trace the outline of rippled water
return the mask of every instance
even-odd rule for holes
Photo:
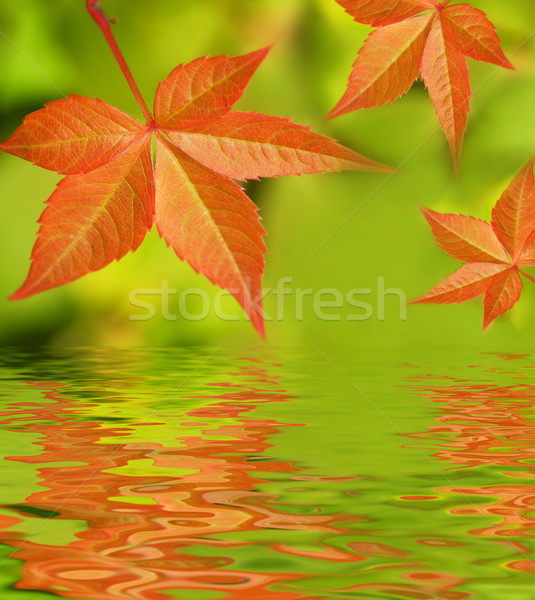
[[[343,598],[375,599],[524,600],[534,599],[535,493],[533,485],[535,362],[527,355],[357,352],[352,356],[313,346],[305,350],[155,350],[139,351],[79,350],[30,355],[5,352],[1,358],[0,457],[0,597],[17,600],[84,599],[313,600]]]

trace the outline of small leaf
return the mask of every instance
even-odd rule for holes
[[[320,173],[345,169],[390,172],[390,169],[342,146],[330,138],[313,132],[309,128],[293,123],[288,119],[277,117],[236,111],[208,124],[184,131],[165,130],[171,141],[187,153],[217,172],[238,180],[253,179],[283,175],[302,175],[308,173]]]
[[[215,119],[227,113],[242,95],[251,77],[264,59],[270,48],[266,48],[249,54],[232,58],[221,56],[211,58],[203,57],[184,65],[177,66],[165,80],[158,85],[154,102],[154,110],[156,123],[163,128],[182,128]]]
[[[355,20],[361,23],[377,26],[382,26],[391,24],[419,14],[428,9],[435,8],[435,5],[432,0],[336,0]]]
[[[518,263],[524,266],[535,266],[535,230],[529,236],[522,250]]]
[[[186,260],[196,271],[203,274],[215,284],[231,292],[249,315],[253,324],[260,334],[264,335],[261,303],[259,299],[264,262],[265,246],[263,240],[264,230],[260,223],[256,207],[236,184],[200,164],[162,138],[158,138],[156,173],[156,222],[160,235],[182,260]]]
[[[491,286],[489,286],[485,294],[484,305],[484,322],[483,327],[487,328],[493,320],[502,315],[513,307],[519,299],[522,291],[522,281],[518,272],[514,269],[508,269],[494,279]]]
[[[514,261],[520,260],[522,250],[528,237],[535,228],[535,180],[533,172],[535,160],[531,160],[526,166],[513,180],[498,201],[492,212],[492,226],[502,244]]]
[[[379,28],[372,32],[361,49],[350,76],[346,92],[327,118],[335,118],[358,109],[365,108],[378,107],[395,100],[408,91],[420,72],[422,58],[432,16],[426,15]]]
[[[74,174],[88,172],[105,164],[118,156],[140,140],[144,133],[142,124],[132,117],[101,100],[72,95],[64,99],[57,100],[46,104],[44,108],[28,115],[20,126],[9,139],[0,144],[0,149],[45,168],[64,174]]]
[[[444,26],[442,18],[437,18],[431,28],[424,51],[422,67],[422,76],[449,144],[454,165],[458,169],[464,135],[466,130],[470,99],[471,95],[469,75],[466,59],[460,51],[453,37]]]
[[[412,301],[411,304],[422,303],[445,304],[456,303],[460,303],[478,296],[484,294],[487,290],[490,284],[497,275],[510,269],[511,266],[484,262],[486,263],[469,263],[464,265],[457,271],[438,284],[428,292],[422,296]]]
[[[441,214],[428,209],[422,209],[438,244],[451,256],[468,263],[412,303],[446,303],[461,302],[485,293],[484,308],[484,329],[495,319],[511,309],[518,300],[522,290],[521,275],[535,282],[533,277],[518,267],[523,266],[535,266],[535,207],[533,173],[534,159],[516,176],[498,201],[492,212],[492,226],[481,220],[461,215]]]
[[[443,17],[448,23],[463,54],[476,60],[487,62],[510,69],[514,68],[501,49],[499,37],[493,24],[482,11],[468,4],[455,4],[446,7],[442,13]]]
[[[445,252],[456,259],[465,262],[489,262],[508,263],[509,259],[492,228],[487,222],[469,216],[449,214],[443,214],[424,208],[422,211],[431,228],[436,241]]]
[[[148,140],[105,165],[86,174],[68,176],[59,183],[40,219],[38,238],[32,253],[32,263],[28,277],[23,286],[13,295],[11,299],[20,299],[72,281],[92,271],[99,270],[114,260],[118,260],[129,251],[136,250],[153,224],[154,194],[150,145]]]

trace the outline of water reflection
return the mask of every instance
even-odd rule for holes
[[[413,438],[428,440],[431,448],[435,449],[433,456],[450,464],[444,472],[469,470],[468,478],[492,469],[496,483],[492,485],[471,484],[443,486],[437,492],[460,497],[461,505],[451,509],[452,515],[484,517],[485,526],[469,529],[470,535],[498,538],[501,543],[516,550],[517,557],[505,564],[508,568],[535,573],[535,563],[530,556],[531,548],[522,543],[522,538],[533,538],[535,531],[535,493],[533,485],[533,460],[535,456],[535,429],[532,420],[535,401],[535,385],[522,383],[507,385],[496,385],[484,382],[474,384],[469,381],[449,378],[449,385],[419,386],[419,393],[439,407],[438,424],[430,426],[426,432],[411,434]],[[523,359],[525,355],[508,355],[499,356],[505,360]],[[512,372],[517,380],[525,379],[525,374]],[[426,376],[414,376],[413,381],[424,381]],[[495,372],[499,370],[494,368],[486,371]],[[509,480],[505,484],[498,480]]]
[[[66,393],[62,383],[25,382],[28,387],[42,395],[46,402],[16,402],[0,414],[5,431],[19,431],[21,424],[37,433],[42,453],[34,456],[9,456],[7,460],[38,465],[40,489],[19,504],[6,506],[10,513],[2,516],[0,540],[16,549],[16,558],[23,561],[22,576],[16,588],[52,591],[66,597],[110,600],[121,597],[150,599],[162,597],[157,592],[171,589],[224,591],[230,598],[301,598],[299,593],[270,591],[271,586],[300,578],[299,572],[247,572],[233,568],[233,560],[226,555],[230,548],[254,544],[247,541],[226,541],[209,537],[217,534],[247,532],[258,529],[299,530],[336,533],[342,530],[333,523],[342,516],[322,515],[318,507],[279,504],[276,497],[258,490],[264,472],[296,473],[300,470],[290,463],[269,459],[269,436],[296,424],[247,417],[250,411],[261,404],[291,400],[265,365],[255,361],[243,364],[229,381],[210,385],[224,389],[223,393],[190,397],[205,401],[201,406],[180,413],[163,406],[152,415],[151,422],[115,426],[87,418],[92,406]],[[17,529],[18,524],[35,516],[56,521],[66,520],[85,524],[70,543],[58,545],[37,543]],[[132,439],[144,426],[168,425],[176,419],[185,433],[170,447],[154,441],[137,442]],[[281,542],[272,546],[274,552],[333,561],[361,560],[353,554],[327,547],[304,551]],[[106,398],[106,391],[91,388],[91,394]]]
[[[378,392],[366,390],[395,423],[403,423],[404,441],[386,419],[373,421],[342,378],[329,379],[330,368],[308,359],[298,368],[300,384],[285,379],[290,370],[271,359],[163,354],[118,355],[91,353],[71,361],[54,355],[32,365],[29,360],[11,361],[0,424],[10,449],[1,464],[11,480],[9,494],[0,509],[0,543],[9,548],[15,590],[4,587],[17,600],[17,590],[35,590],[77,600],[139,599],[324,600],[335,598],[430,600],[526,600],[532,590],[532,562],[535,494],[532,487],[534,385],[527,383],[528,367],[511,368],[527,358],[521,354],[490,357],[463,368],[421,367],[414,358],[391,365],[387,380],[383,363],[373,376]],[[332,428],[324,460],[312,451],[327,428]],[[359,368],[355,373],[368,386],[373,375]],[[355,434],[358,419],[367,421],[360,437]]]

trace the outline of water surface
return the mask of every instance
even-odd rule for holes
[[[529,355],[467,353],[358,351],[351,355],[313,346],[303,350],[255,349],[251,350],[209,349],[120,351],[85,349],[28,354],[5,351],[1,358],[0,457],[0,593],[9,600],[80,599],[288,600],[365,599],[525,600],[534,598],[535,494],[533,486],[535,363]]]

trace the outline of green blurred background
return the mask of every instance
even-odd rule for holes
[[[360,312],[353,307],[323,310],[341,320],[323,320],[315,314],[310,296],[304,298],[302,319],[295,309],[295,294],[284,297],[284,318],[266,323],[268,340],[277,345],[293,345],[315,341],[343,345],[420,346],[426,344],[514,349],[533,343],[535,287],[527,280],[520,304],[483,334],[481,298],[461,305],[408,307],[406,320],[400,319],[399,302],[393,295],[386,300],[384,320],[376,313],[378,277],[384,278],[386,287],[403,289],[409,299],[421,294],[459,266],[436,246],[418,209],[419,204],[441,211],[467,213],[487,219],[501,191],[535,152],[535,3],[531,0],[478,0],[471,3],[485,11],[497,27],[505,50],[517,69],[515,73],[487,64],[469,61],[474,95],[459,180],[454,177],[446,144],[421,81],[395,104],[324,122],[325,116],[342,94],[354,57],[371,28],[356,23],[332,0],[103,0],[105,11],[119,20],[114,32],[147,100],[151,101],[156,84],[176,65],[206,54],[241,54],[274,43],[274,49],[254,77],[238,108],[292,117],[377,160],[403,169],[393,176],[363,173],[345,173],[273,179],[248,184],[247,191],[262,210],[269,251],[264,286],[275,287],[281,278],[292,277],[291,288],[337,288],[343,295],[355,288],[370,288],[373,293],[361,299],[370,303],[375,313],[365,321],[346,321],[347,314]],[[10,302],[6,299],[22,282],[27,272],[39,214],[60,176],[4,154],[0,158],[0,252],[2,263],[0,290],[1,342],[5,345],[145,345],[257,343],[256,335],[234,302],[227,298],[223,307],[239,321],[221,321],[212,312],[202,321],[167,320],[160,315],[158,298],[152,297],[157,316],[144,322],[130,320],[130,315],[141,312],[130,305],[129,294],[135,288],[159,288],[164,280],[179,290],[202,288],[213,298],[218,290],[178,260],[153,231],[135,254],[66,286],[20,302]],[[0,137],[7,137],[26,114],[68,93],[99,97],[140,118],[139,110],[101,34],[87,14],[82,0],[14,0],[0,4]],[[277,299],[269,293],[264,304],[268,314],[276,316]],[[171,297],[170,312],[178,314],[177,296]],[[194,314],[201,308],[193,300],[187,307]]]

